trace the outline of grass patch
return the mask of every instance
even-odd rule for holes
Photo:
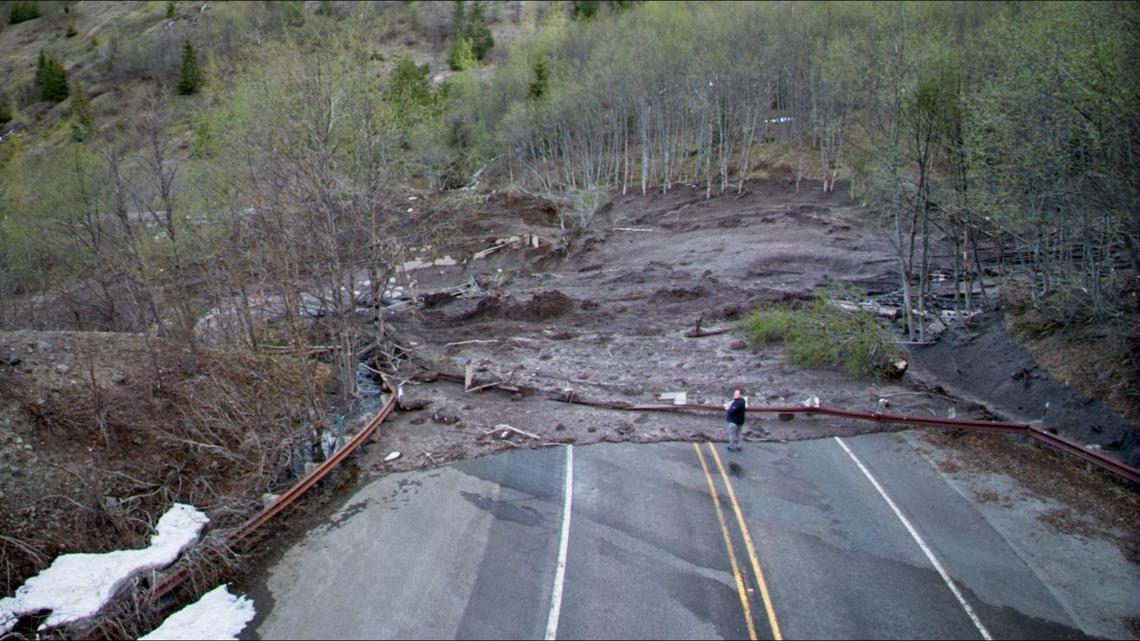
[[[834,306],[821,296],[808,306],[798,306],[782,304],[765,305],[749,313],[742,322],[749,341],[754,345],[761,344],[784,343],[787,359],[791,364],[805,368],[832,366],[842,367],[853,377],[859,379],[882,379],[899,370],[893,364],[904,356],[892,341],[889,332],[878,323],[874,316],[866,312],[849,312]]]

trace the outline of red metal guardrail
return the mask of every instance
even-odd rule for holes
[[[989,432],[1024,435],[1052,448],[1080,459],[1131,483],[1140,485],[1140,470],[1099,452],[1087,449],[1079,443],[1052,433],[1040,427],[1024,423],[918,416],[909,416],[855,411],[835,408],[794,406],[790,407],[757,407],[747,408],[747,412],[757,412],[787,414],[819,414],[884,423],[947,427]],[[542,390],[526,385],[504,382],[501,386],[505,391],[534,393],[556,401],[621,410],[657,411],[696,410],[724,411],[723,406],[698,404],[658,404],[638,405],[622,402],[607,402],[583,398],[576,395]],[[440,371],[435,373],[439,379],[467,385],[465,377]],[[489,388],[494,386],[471,380],[472,388]]]
[[[290,505],[305,492],[322,479],[368,438],[371,436],[396,406],[397,399],[394,393],[389,400],[364,428],[341,448],[268,506],[241,526],[226,536],[226,543],[232,547]],[[190,575],[189,569],[184,565],[159,579],[148,594],[149,601],[153,602],[167,594],[188,579]]]
[[[1088,449],[1076,442],[1036,426],[1024,423],[872,413],[833,408],[792,406],[794,407],[747,407],[748,412],[787,414],[817,414],[884,423],[947,427],[999,433],[1025,435],[1052,448],[1085,461],[1129,482],[1140,485],[1140,469],[1134,468],[1101,453]],[[301,495],[323,478],[375,431],[396,405],[396,399],[394,395],[388,402],[352,440],[261,512],[227,536],[227,544],[236,544],[287,507]],[[637,405],[596,401],[571,397],[550,399],[622,410],[647,411],[675,411],[679,410],[724,411],[720,405],[688,404],[667,404]],[[149,594],[149,598],[153,601],[168,593],[189,578],[189,570],[183,566],[159,580]],[[439,371],[439,379],[463,383],[463,377]],[[542,393],[543,391],[516,384],[511,389]]]
[[[990,432],[1025,435],[1052,448],[1094,465],[1124,480],[1140,485],[1140,469],[1128,465],[1102,453],[1088,449],[1077,442],[1052,433],[1040,427],[1024,423],[987,421],[982,420],[898,415],[864,412],[824,407],[797,407],[763,407],[747,408],[747,412],[760,412],[786,414],[818,414],[885,423],[950,427]],[[724,411],[722,406],[694,404],[662,405],[632,405],[629,409],[662,411],[683,409]]]

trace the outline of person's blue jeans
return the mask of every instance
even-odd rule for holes
[[[740,450],[742,446],[741,439],[742,425],[727,421],[728,447],[729,450]]]

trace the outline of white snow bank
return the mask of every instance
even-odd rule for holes
[[[243,596],[236,596],[229,592],[226,585],[222,585],[207,593],[196,602],[187,606],[170,616],[157,628],[148,634],[138,638],[141,641],[160,640],[236,640],[248,622],[252,620],[256,614],[253,602]]]
[[[204,513],[189,505],[174,504],[159,521],[149,547],[141,550],[122,550],[99,554],[78,553],[61,555],[46,569],[19,588],[13,597],[0,598],[0,635],[10,632],[17,622],[19,616],[49,609],[51,614],[38,629],[42,630],[85,619],[97,613],[126,581],[141,572],[162,568],[170,565],[187,546],[194,542],[209,519]]]

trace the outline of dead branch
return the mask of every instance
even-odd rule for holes
[[[701,314],[695,322],[694,328],[683,334],[687,337],[694,338],[722,334],[731,331],[730,329],[726,328],[710,330],[702,330],[701,326],[703,321],[703,314]]]
[[[14,547],[34,559],[37,564],[43,564],[46,560],[46,556],[38,550],[29,544],[14,538],[0,534],[0,543],[5,543]]]
[[[541,437],[532,433],[524,431],[506,424],[497,424],[494,431],[503,430],[508,430],[530,438],[536,440],[542,440]]]

